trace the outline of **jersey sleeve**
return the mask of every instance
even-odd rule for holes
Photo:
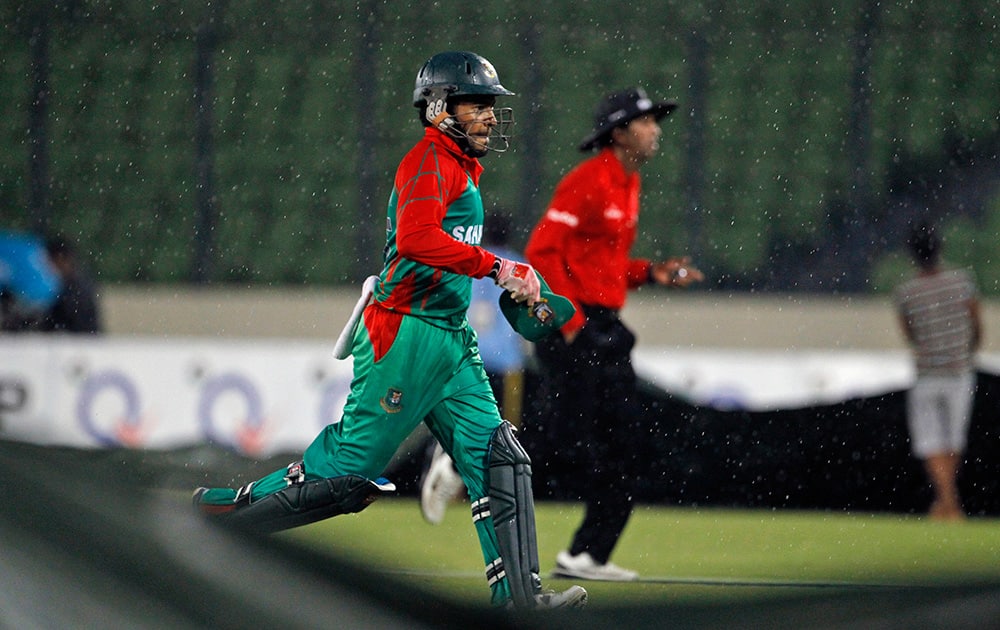
[[[643,258],[630,259],[628,266],[627,275],[628,288],[633,289],[649,283],[649,278],[651,261]]]
[[[467,177],[462,169],[439,161],[432,145],[414,170],[400,168],[396,185],[399,193],[396,234],[396,247],[401,256],[422,264],[454,273],[479,278],[483,277],[491,270],[495,256],[479,246],[460,242],[448,235],[442,227],[448,204],[463,193],[467,185]]]
[[[568,249],[567,244],[574,239],[574,232],[585,218],[581,216],[581,208],[585,207],[586,194],[571,183],[564,181],[556,190],[548,208],[542,218],[533,230],[525,249],[525,254],[530,264],[540,272],[553,291],[568,298],[575,305],[576,313],[561,329],[565,332],[571,332],[582,328],[586,320],[576,294],[575,285],[570,275],[573,265],[566,258]]]
[[[570,238],[573,228],[579,224],[579,218],[571,212],[561,210],[554,205],[550,206],[531,234],[525,250],[526,258],[544,277],[555,293],[566,294],[572,290],[572,284],[564,259],[565,251],[565,242]]]

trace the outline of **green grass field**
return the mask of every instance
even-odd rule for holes
[[[639,506],[624,535],[613,560],[641,572],[642,581],[631,583],[583,583],[592,596],[586,610],[539,613],[490,611],[483,564],[466,502],[454,505],[441,527],[424,523],[415,497],[382,499],[360,514],[341,516],[269,537],[244,536],[198,517],[190,507],[190,488],[206,474],[185,467],[195,457],[134,452],[57,449],[0,441],[0,494],[9,508],[0,512],[0,627],[274,628],[325,627],[360,628],[401,627],[595,629],[819,628],[826,630],[849,628],[1000,628],[1000,519],[975,518],[963,523],[938,523],[910,515],[715,509]],[[547,577],[556,553],[565,546],[582,515],[580,505],[540,502],[536,508],[542,574]],[[567,580],[545,579],[547,588],[566,588]],[[225,478],[230,467],[221,467],[212,478]]]
[[[975,518],[961,523],[941,523],[914,516],[817,512],[704,509],[640,506],[629,524],[612,561],[641,573],[640,583],[584,583],[591,595],[589,608],[660,605],[665,602],[703,606],[766,603],[777,599],[823,597],[842,594],[912,591],[959,584],[1000,584],[1000,520]],[[390,574],[448,599],[475,606],[488,598],[480,553],[466,503],[453,504],[442,526],[425,524],[415,498],[382,499],[360,514],[340,517],[281,534],[286,540]],[[555,554],[567,544],[582,515],[581,505],[545,502],[536,505],[540,560],[544,578],[553,567]],[[563,588],[570,582],[547,578],[546,587]]]

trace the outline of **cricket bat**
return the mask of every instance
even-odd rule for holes
[[[333,354],[336,359],[345,359],[351,355],[352,345],[355,332],[364,310],[371,301],[373,294],[375,284],[378,280],[378,276],[368,276],[363,284],[361,296],[355,305],[349,319],[345,325],[338,338],[334,347]]]

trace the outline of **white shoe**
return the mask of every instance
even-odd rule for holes
[[[581,608],[585,606],[588,599],[588,595],[586,590],[580,586],[574,585],[562,592],[548,591],[539,593],[534,596],[536,609]]]
[[[620,567],[609,562],[602,564],[597,563],[589,553],[583,552],[575,556],[571,555],[566,551],[562,551],[557,554],[557,565],[552,576],[567,577],[589,580],[610,581],[636,581],[639,577],[637,572]]]
[[[443,520],[449,502],[457,498],[464,490],[464,484],[454,467],[451,459],[438,444],[434,450],[432,460],[421,488],[421,509],[424,519],[432,524],[440,524]]]

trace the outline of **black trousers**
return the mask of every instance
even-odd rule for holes
[[[539,420],[550,444],[557,443],[555,458],[576,469],[580,495],[585,503],[585,518],[575,534],[569,552],[575,555],[587,550],[599,564],[607,562],[632,512],[634,487],[646,456],[643,446],[651,442],[643,421],[636,390],[637,382],[630,355],[636,339],[614,310],[584,306],[587,323],[572,343],[568,345],[559,334],[536,343],[543,390],[546,394],[546,411]]]

